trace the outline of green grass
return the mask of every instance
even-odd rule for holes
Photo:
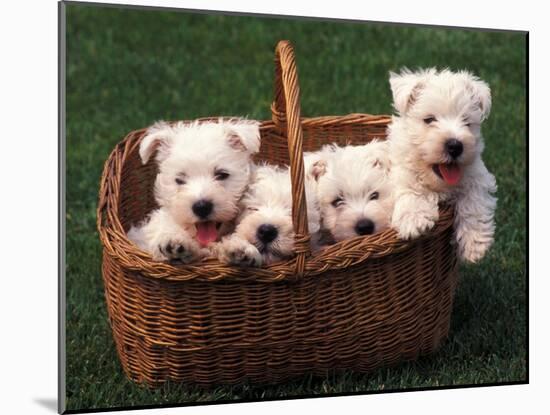
[[[346,392],[519,381],[526,379],[526,129],[526,63],[525,35],[515,34],[363,24],[225,16],[100,8],[69,4],[67,8],[67,269],[67,405],[72,409],[239,399],[255,399]],[[486,164],[495,175],[499,184],[496,243],[486,259],[477,266],[463,266],[453,312],[450,337],[437,354],[412,363],[367,374],[338,373],[322,378],[308,376],[286,384],[259,388],[250,386],[224,387],[208,390],[172,384],[153,392],[126,380],[118,360],[108,324],[101,275],[101,247],[95,227],[95,213],[99,179],[103,163],[114,145],[129,131],[143,127],[159,119],[186,119],[214,115],[245,115],[259,119],[270,119],[274,47],[279,39],[291,39],[295,45],[301,85],[303,114],[309,116],[359,112],[388,113],[392,110],[387,71],[403,67],[447,66],[453,69],[468,68],[490,83],[493,95],[493,112],[484,126]]]

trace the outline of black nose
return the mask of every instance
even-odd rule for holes
[[[463,151],[463,143],[458,140],[454,138],[450,138],[452,139],[448,139],[445,143],[445,149],[448,154],[454,159],[455,159],[461,155]]]
[[[277,229],[275,226],[268,224],[263,224],[258,227],[257,232],[257,236],[260,241],[265,244],[272,242],[277,237],[278,233]]]
[[[195,215],[202,219],[204,219],[208,217],[209,216],[213,209],[213,204],[211,201],[202,199],[196,202],[192,205],[192,209]]]
[[[369,219],[361,219],[356,223],[355,230],[358,235],[365,235],[372,234],[374,231],[375,226],[373,222]]]

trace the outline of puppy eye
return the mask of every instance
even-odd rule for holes
[[[428,117],[427,117],[423,119],[424,123],[428,125],[436,121],[436,118],[432,116]]]
[[[247,210],[254,211],[258,211],[258,208],[252,207],[247,207]]]
[[[180,178],[176,177],[178,178],[175,178],[175,180],[176,184],[181,185],[185,184],[185,181]]]
[[[227,179],[230,175],[228,172],[221,170],[217,171],[215,171],[214,176],[216,180],[222,181]]]
[[[334,199],[331,203],[333,207],[337,207],[344,203],[344,202],[342,197],[337,197],[339,198]]]
[[[379,192],[374,192],[369,196],[369,200],[377,200],[379,197]]]

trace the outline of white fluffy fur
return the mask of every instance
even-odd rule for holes
[[[249,187],[241,202],[241,213],[238,218],[235,232],[223,239],[216,249],[218,258],[223,262],[232,264],[250,266],[258,266],[294,256],[294,234],[292,222],[292,197],[290,175],[289,169],[266,165],[260,165],[254,167]],[[306,180],[305,184],[309,233],[314,238],[320,227],[320,214],[314,187],[311,180]],[[264,224],[273,225],[278,231],[276,239],[264,246],[257,236],[258,228]]]
[[[210,200],[213,204],[213,210],[207,220],[218,223],[220,233],[225,233],[238,213],[238,202],[242,196],[249,181],[251,162],[250,156],[259,150],[260,144],[259,123],[241,119],[221,120],[213,122],[185,124],[181,122],[171,125],[165,122],[159,122],[150,127],[140,145],[139,151],[144,165],[156,153],[156,161],[159,167],[159,172],[156,178],[154,192],[159,208],[153,211],[145,221],[131,228],[128,233],[128,237],[144,250],[150,253],[155,260],[177,259],[187,263],[209,254],[209,249],[202,248],[196,239],[196,224],[202,220],[193,213],[192,205],[199,200]],[[230,175],[221,181],[216,173],[222,171]]]
[[[309,177],[317,182],[316,188],[320,206],[323,228],[329,231],[335,241],[339,241],[357,236],[356,226],[359,220],[367,219],[373,222],[374,226],[373,234],[389,228],[393,203],[391,188],[389,182],[390,163],[388,153],[388,142],[374,140],[366,145],[340,147],[336,145],[324,146],[320,151],[306,154],[305,159],[306,170]],[[341,199],[337,206],[333,205],[337,199]]]
[[[395,192],[395,207],[392,219],[392,227],[396,229],[400,237],[406,239],[415,238],[433,227],[438,217],[438,202],[453,201],[456,207],[454,222],[459,258],[474,263],[483,257],[493,241],[496,200],[492,193],[496,192],[495,178],[486,168],[481,158],[483,143],[480,128],[483,121],[489,114],[491,107],[491,94],[487,84],[466,71],[454,72],[447,70],[426,69],[415,72],[404,70],[400,74],[390,73],[390,81],[394,104],[398,115],[394,116],[389,131],[390,155],[392,166],[391,177]],[[462,178],[456,185],[450,186],[434,172],[433,166],[451,162],[450,157],[444,149],[445,141],[453,137],[463,143],[463,152],[456,161],[462,171]],[[423,120],[434,119],[428,123]]]

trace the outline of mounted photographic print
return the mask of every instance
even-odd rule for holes
[[[60,294],[60,411],[76,412],[315,397],[527,382],[526,160],[527,156],[527,32],[419,26],[401,24],[60,2],[61,180],[64,190]]]

